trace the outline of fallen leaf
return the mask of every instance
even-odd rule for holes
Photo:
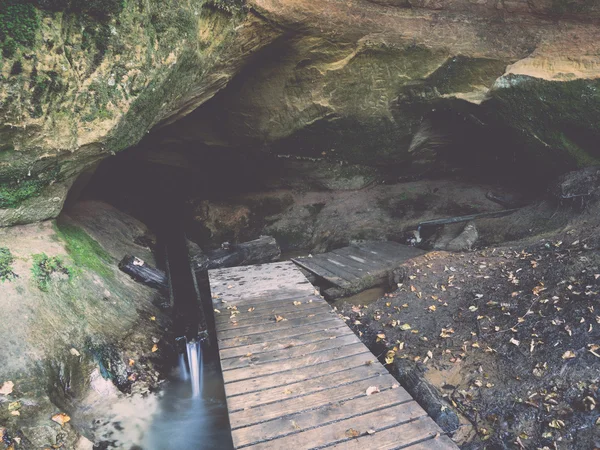
[[[255,310],[255,307],[250,307],[248,310],[248,312],[251,312]]]
[[[517,340],[513,338],[511,338],[509,342],[514,345],[517,346],[521,345],[520,344],[520,341]]]
[[[352,428],[346,430],[345,435],[348,437],[354,438],[360,436],[360,432]]]
[[[136,362],[132,359],[128,359],[130,360],[128,362],[129,366],[133,366],[135,363]]]
[[[302,304],[302,302],[298,301],[293,301],[293,305],[296,306],[298,306]]]
[[[403,331],[411,330],[411,328],[410,324],[409,324],[405,323],[407,324],[402,324],[399,328]]]
[[[79,357],[80,355],[80,354],[77,349],[73,348],[70,349],[70,354],[74,356]]]
[[[154,344],[151,350],[153,353],[158,351],[158,345],[156,344]]]
[[[367,396],[380,392],[379,388],[376,386],[371,386],[367,388],[366,393]]]
[[[562,359],[571,359],[576,357],[575,353],[572,351],[568,350],[562,355]]]
[[[11,410],[11,415],[16,416],[20,416],[20,411],[16,410],[12,411]]]
[[[63,413],[59,413],[52,416],[51,420],[61,425],[62,426],[66,423],[70,421],[71,419],[67,414]]]
[[[288,320],[283,317],[279,315],[275,315],[275,321],[278,322],[285,321]]]
[[[152,321],[156,321],[156,317],[155,316],[151,316],[150,319]]]
[[[0,395],[8,395],[12,393],[13,392],[14,384],[12,381],[7,381],[3,383],[3,384],[0,388]]]
[[[376,433],[376,431],[372,429],[368,429],[366,432],[367,434],[372,435]]]

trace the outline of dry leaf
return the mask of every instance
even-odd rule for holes
[[[298,306],[302,304],[302,302],[298,301],[293,301],[293,305],[296,306]]]
[[[368,429],[366,432],[367,434],[372,435],[376,433],[376,431],[372,429]]]
[[[251,312],[255,310],[255,307],[250,307],[248,310],[248,312]]]
[[[70,349],[70,354],[74,356],[79,357],[80,355],[80,354],[77,349],[73,348]]]
[[[576,357],[575,353],[574,352],[569,350],[570,351],[566,351],[562,356],[562,359],[571,359]]]
[[[367,388],[366,393],[367,396],[380,392],[379,388],[376,386],[371,386]]]
[[[152,321],[156,321],[156,317],[155,316],[151,316],[150,319]]]
[[[283,317],[279,315],[275,315],[275,321],[278,322],[285,321],[288,320]]]
[[[158,351],[158,345],[156,344],[154,344],[151,350],[153,353]]]
[[[516,345],[514,346],[518,346],[520,345],[520,341],[517,340],[513,338],[511,338],[509,342],[512,344]]]
[[[354,438],[360,436],[360,432],[352,428],[346,430],[345,435],[348,437]]]
[[[0,395],[8,395],[12,393],[13,392],[14,384],[12,381],[7,381],[3,383],[3,384],[0,388]]]
[[[71,419],[67,414],[63,413],[59,413],[52,416],[51,420],[61,425],[62,426],[66,423],[70,421]]]

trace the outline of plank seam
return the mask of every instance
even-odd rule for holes
[[[380,432],[389,430],[390,429],[402,426],[418,421],[423,420],[423,418],[429,418],[423,409],[423,415],[416,417],[410,419],[405,421],[402,421],[393,425],[391,425],[376,429],[375,435]],[[356,438],[346,438],[333,442],[316,447],[312,447],[311,450],[318,450],[330,447],[337,444],[350,441]],[[406,445],[413,445],[418,442],[415,441]],[[426,440],[430,439],[430,437],[423,439]],[[399,448],[404,448],[403,446]]]
[[[258,379],[274,375],[282,374],[287,372],[296,371],[300,369],[300,368],[293,368],[274,372],[270,372],[266,374],[259,375],[232,381],[224,382],[225,385],[246,381],[254,379]],[[366,351],[341,357],[339,358],[334,358],[327,361],[323,361],[315,364],[307,365],[302,366],[301,369],[319,366],[320,365],[329,363],[335,361],[340,361],[344,359],[349,358],[360,356],[368,354],[372,354],[369,350],[365,348]],[[280,386],[284,386],[287,384],[282,384]],[[350,345],[356,345],[355,343]],[[277,387],[276,385],[271,387]],[[307,379],[310,380],[311,378]]]
[[[342,403],[360,398],[366,397],[366,393],[362,392],[358,394],[347,398],[346,398],[332,402],[328,402],[318,406],[307,408],[289,413],[282,416],[276,417],[271,419],[261,420],[257,422],[250,423],[242,426],[235,427],[232,422],[231,427],[232,431],[241,429],[246,428],[252,426],[263,424],[273,421],[281,419],[284,417],[292,416],[297,414],[304,413],[317,410],[338,403]],[[411,397],[409,399],[401,401],[396,404],[389,406],[396,406],[405,403],[409,402],[414,401]],[[389,387],[380,390],[380,394],[381,393],[391,390],[393,388]],[[306,429],[298,430],[298,432],[308,430],[308,428],[304,428]],[[373,412],[369,410],[362,413]],[[341,387],[336,385],[334,388]],[[316,426],[311,428],[317,428]],[[355,417],[353,416],[348,418]]]
[[[305,356],[312,355],[325,352],[334,350],[338,350],[348,346],[360,344],[364,346],[359,340],[355,342],[341,345],[337,347],[328,348],[302,354],[296,355],[291,358],[288,356],[283,356],[282,358],[269,361],[259,361],[245,366],[228,368],[229,369],[223,369],[223,372],[234,370],[245,369],[270,363],[283,361],[289,359],[294,359],[301,358]],[[290,349],[299,347],[294,346],[289,348]],[[311,345],[315,343],[313,343],[305,345]]]
[[[282,339],[289,339],[298,337],[313,333],[320,331],[326,331],[333,330],[345,327],[351,331],[346,324],[342,322],[341,325],[336,326],[320,330],[313,330],[303,333],[296,335],[287,336]],[[221,348],[220,346],[218,350],[226,350],[253,345],[267,344],[271,342],[277,341],[279,339],[273,339],[268,341],[253,343],[252,342],[234,346]],[[231,340],[237,338],[227,338],[226,340]],[[223,341],[218,340],[219,343]]]
[[[414,401],[413,399],[384,406],[349,416],[344,418],[322,423],[315,426],[300,430],[295,431],[282,435],[268,439],[257,441],[247,444],[242,445],[237,447],[238,449],[267,442],[275,441],[279,439],[304,432],[313,430],[354,418],[371,413],[381,411]],[[423,410],[423,415],[416,417],[410,419],[391,426],[381,428],[376,430],[377,432],[386,430],[393,427],[407,424],[426,416],[426,414]],[[332,442],[315,447],[311,447],[314,449],[320,449],[329,447],[340,443],[349,441],[354,438],[343,438]]]
[[[226,317],[222,316],[214,318],[217,325],[226,324],[233,324],[235,323],[230,321],[238,316],[240,321],[259,319],[264,319],[270,317],[274,314],[279,313],[275,311],[272,311],[267,314],[260,314],[254,315],[250,313],[237,314],[232,317]],[[293,310],[283,311],[282,314],[299,313],[305,313],[310,314],[310,311],[329,308],[331,310],[333,309],[328,305],[326,306],[322,304],[317,303],[315,307],[309,308],[297,308],[297,310]],[[221,318],[224,320],[215,320]],[[221,329],[218,331],[225,330],[226,329]]]
[[[317,376],[313,378],[302,380],[297,381],[291,384],[312,380],[346,371],[347,370],[353,370],[366,364],[362,363],[357,366],[340,370]],[[283,384],[285,385],[272,386],[260,389],[253,391],[246,392],[238,394],[227,395],[227,397],[234,397],[248,394],[252,393],[256,393],[275,388],[287,385]],[[353,357],[358,355],[353,355]],[[334,387],[336,386],[332,386],[332,388]]]
[[[309,323],[299,324],[292,324],[290,321],[300,319],[311,319],[311,317],[302,317],[298,318],[286,319],[282,316],[284,320],[279,322],[273,321],[269,321],[265,323],[261,324],[254,324],[241,327],[235,327],[228,329],[218,329],[217,332],[221,332],[237,330],[243,330],[260,326],[269,325],[276,325],[279,323],[283,328],[277,328],[273,330],[269,330],[257,331],[253,333],[236,335],[236,337],[240,337],[249,336],[257,334],[264,334],[264,333],[282,330],[288,330],[300,327],[301,326],[316,324],[324,322],[329,320],[333,318],[340,318],[332,312],[327,312],[327,314],[331,314],[332,317],[317,319],[317,321],[309,321]],[[286,322],[292,326],[283,327]]]
[[[353,335],[356,336],[348,327],[348,334],[343,334],[339,336],[331,337],[301,344],[297,344],[289,348],[298,348],[310,345],[312,345],[331,340],[334,340],[338,338],[345,337]],[[283,350],[284,349],[277,349],[273,350],[269,350],[258,352],[252,352],[253,355],[262,355],[267,353],[271,353]],[[222,358],[219,360],[224,361],[231,359],[245,357],[242,355],[238,356],[233,356]],[[248,344],[251,345],[256,345],[254,344]],[[338,327],[341,328],[343,327]]]
[[[233,413],[251,409],[283,402],[289,400],[301,398],[306,396],[328,391],[340,387],[342,387],[368,380],[381,377],[386,375],[388,373],[378,372],[372,375],[365,378],[328,387],[310,392],[288,397],[281,399],[259,404],[246,408],[232,409],[229,414]],[[345,369],[348,370],[355,370],[356,368]]]

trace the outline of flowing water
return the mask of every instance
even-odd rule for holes
[[[228,416],[218,361],[204,361],[203,395],[194,395],[193,386],[189,379],[183,380],[180,373],[170,381],[160,397],[158,411],[153,417],[152,424],[145,434],[144,442],[139,446],[144,450],[229,450],[233,448],[230,434]]]
[[[189,374],[183,374],[182,377],[184,380],[189,378],[191,382],[192,392],[192,396],[196,398],[201,396],[203,391],[203,358],[201,340],[196,339],[187,342],[186,349],[188,358]]]

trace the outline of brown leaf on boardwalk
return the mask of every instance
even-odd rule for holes
[[[59,413],[52,416],[51,420],[61,425],[62,426],[66,423],[70,421],[71,419],[67,414],[63,413]]]
[[[367,388],[366,393],[367,396],[380,392],[379,388],[376,386],[371,386]]]
[[[284,321],[288,319],[285,319],[285,318],[281,316],[276,314],[275,317],[275,321],[278,322]]]
[[[359,431],[352,428],[351,428],[347,430],[346,431],[345,433],[347,437],[349,437],[354,438],[360,436],[360,432]]]
[[[294,306],[298,306],[302,304],[302,302],[298,301],[294,301],[293,304]]]

